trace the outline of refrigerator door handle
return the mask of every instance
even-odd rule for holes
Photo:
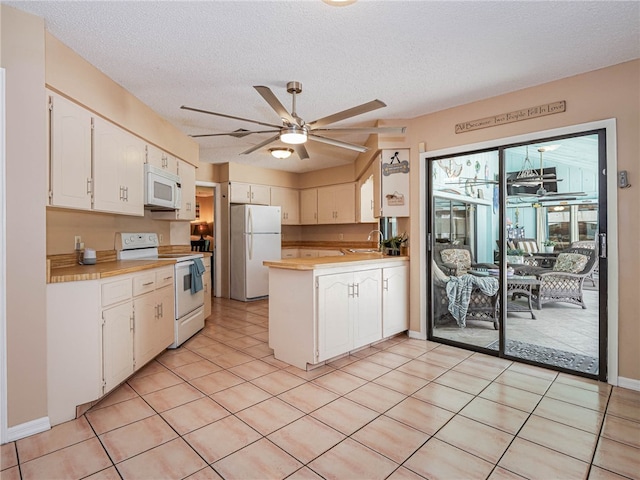
[[[250,261],[253,257],[253,226],[252,209],[248,207],[248,212],[249,234],[249,259]]]

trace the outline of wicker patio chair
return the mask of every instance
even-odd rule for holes
[[[467,273],[467,271],[473,268],[489,269],[499,267],[492,263],[476,263],[473,256],[471,249],[468,245],[456,245],[448,243],[436,243],[434,249],[434,253],[433,257],[437,265],[445,274],[457,276]]]
[[[541,309],[543,304],[555,302],[562,302],[579,305],[586,310],[583,295],[583,286],[585,279],[589,278],[597,263],[597,256],[595,250],[588,248],[573,248],[569,247],[560,253],[552,271],[547,271],[536,274],[542,283],[532,295],[538,309]],[[578,255],[585,256],[586,260],[576,256]]]

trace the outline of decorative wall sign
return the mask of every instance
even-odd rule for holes
[[[456,124],[455,129],[455,133],[457,134],[480,129],[492,127],[553,114],[561,113],[566,111],[566,101],[558,101],[556,102],[536,106],[498,115]]]
[[[382,193],[381,215],[385,217],[404,217],[409,216],[409,182],[410,178],[409,173],[410,169],[409,160],[409,149],[390,149],[381,151],[381,195]]]

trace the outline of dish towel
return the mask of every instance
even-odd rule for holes
[[[203,289],[203,283],[202,276],[205,271],[205,267],[204,264],[200,258],[195,258],[190,266],[191,282],[191,293],[193,294]]]

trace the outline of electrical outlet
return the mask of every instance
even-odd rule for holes
[[[344,238],[344,236],[341,232],[338,236],[338,237],[339,240],[343,240]]]
[[[79,245],[82,242],[81,237],[82,236],[77,235],[75,236],[74,237],[74,249],[76,249],[78,244]]]
[[[159,242],[162,243],[163,241],[163,234],[159,234],[158,237]]]

